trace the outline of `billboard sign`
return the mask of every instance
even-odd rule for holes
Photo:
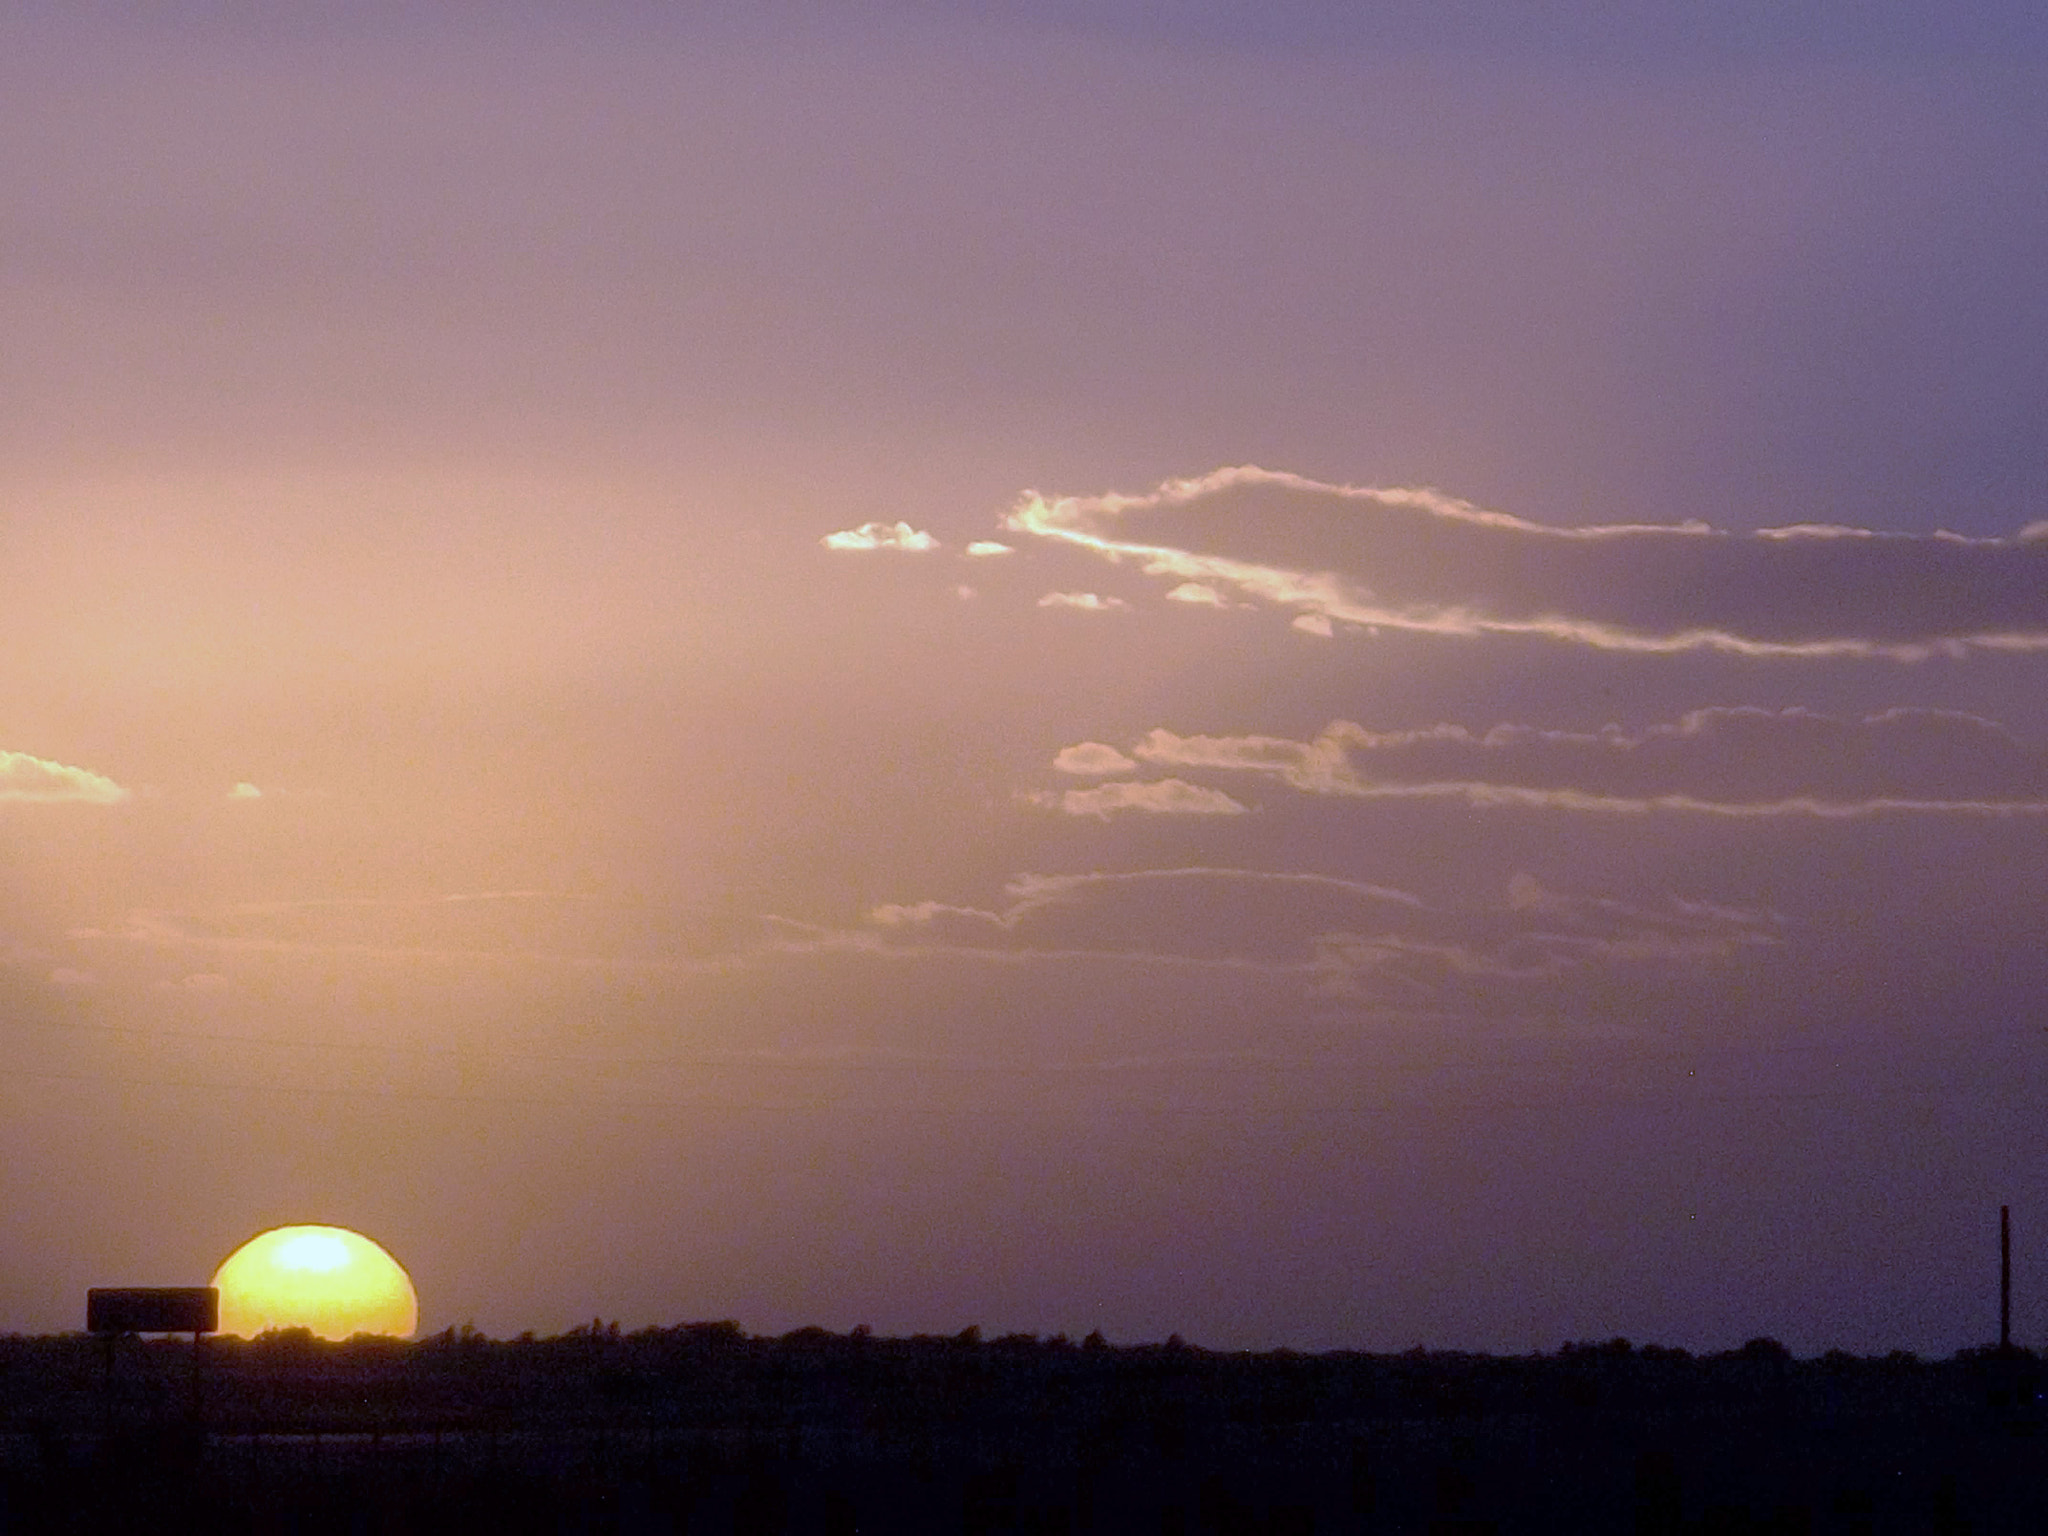
[[[87,1294],[87,1331],[94,1333],[208,1333],[218,1331],[219,1291],[214,1287],[155,1288],[93,1288]]]

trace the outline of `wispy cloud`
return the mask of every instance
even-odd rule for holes
[[[1716,650],[1740,655],[1806,658],[1861,657],[1911,661],[1983,651],[2048,651],[2048,542],[2028,531],[2008,538],[1900,534],[1809,524],[1735,534],[1700,523],[1551,526],[1480,508],[1429,489],[1342,486],[1244,465],[1165,484],[1149,494],[1056,497],[1027,493],[1004,521],[1008,530],[1090,551],[1186,589],[1190,584],[1291,610],[1299,627],[1320,635],[1340,624],[1449,637],[1532,637],[1642,654]]]
[[[129,799],[129,791],[101,774],[19,752],[0,751],[0,802],[113,804]]]
[[[1412,998],[1454,987],[1474,996],[1518,983],[1551,981],[1594,968],[1720,963],[1778,944],[1781,921],[1774,913],[1672,897],[1653,903],[1574,895],[1550,888],[1525,872],[1514,876],[1497,902],[1457,908],[1436,907],[1396,888],[1313,873],[1192,867],[1018,878],[1005,887],[1006,903],[987,909],[931,901],[878,906],[860,930],[809,930],[811,946],[907,956],[946,954],[1005,960],[1098,957],[1141,964],[1249,967],[1297,976],[1308,990],[1327,996]]]
[[[859,551],[891,550],[918,553],[931,551],[940,547],[939,541],[929,533],[915,529],[905,522],[899,521],[892,524],[869,522],[852,529],[826,534],[820,542],[827,548],[836,550]]]
[[[1067,814],[1102,817],[1125,811],[1167,815],[1241,815],[1248,808],[1224,792],[1191,784],[1175,777],[1153,781],[1114,781],[1093,788],[1064,791],[1058,798],[1058,807]]]
[[[47,951],[0,936],[0,968],[33,967],[47,962],[52,958]]]
[[[674,933],[658,951],[622,943],[606,904],[590,896],[537,890],[503,890],[409,898],[345,897],[242,903],[197,912],[133,908],[117,931],[97,937],[168,955],[352,957],[373,961],[557,967],[578,972],[659,975],[713,974],[746,966],[767,951],[749,923],[746,938],[726,931]],[[570,908],[589,908],[584,923],[565,920]]]
[[[1378,731],[1340,719],[1308,741],[1257,735],[1184,735],[1156,728],[1130,748],[1130,756],[1159,768],[1262,775],[1304,793],[1365,799],[1461,799],[1472,804],[1628,814],[1670,811],[1737,817],[1798,816],[1842,818],[1889,814],[2024,816],[2048,814],[2048,756],[2025,746],[1995,722],[1956,711],[1897,709],[1853,720],[1805,710],[1734,707],[1696,710],[1671,723],[1632,732],[1612,726],[1591,734],[1502,724],[1479,734],[1452,723],[1405,731]]]
[[[1014,546],[993,540],[979,540],[968,543],[965,552],[967,556],[978,558],[995,557],[1014,553]]]

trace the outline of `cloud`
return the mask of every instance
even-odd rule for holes
[[[31,967],[45,963],[52,957],[45,951],[8,938],[0,937],[0,968]]]
[[[1163,485],[1149,494],[1052,498],[1027,492],[1004,521],[1011,531],[1076,547],[1176,584],[1228,589],[1323,625],[1343,623],[1442,637],[1530,637],[1643,655],[1708,650],[1751,656],[1920,660],[1980,651],[2048,651],[2048,542],[2029,530],[2010,538],[1904,534],[1806,524],[1735,534],[1697,522],[1554,527],[1483,509],[1433,490],[1334,485],[1245,465]]]
[[[259,799],[263,797],[263,791],[253,783],[242,781],[237,783],[228,791],[227,798],[238,801]]]
[[[1127,608],[1128,604],[1122,599],[1114,596],[1106,597],[1090,592],[1071,592],[1057,591],[1048,593],[1038,599],[1037,606],[1041,608],[1063,608],[1099,612]]]
[[[1291,620],[1291,628],[1324,639],[1334,638],[1334,627],[1329,617],[1319,613],[1299,614]]]
[[[1452,936],[1394,931],[1325,933],[1315,937],[1315,991],[1333,997],[1367,997],[1389,984],[1433,996],[1453,982],[1473,984],[1552,981],[1589,968],[1722,962],[1777,944],[1780,919],[1772,913],[1671,897],[1655,908],[1608,898],[1575,897],[1547,888],[1525,872],[1509,879],[1504,910],[1466,914],[1462,935],[1451,922]]]
[[[1338,719],[1308,742],[1279,737],[1182,735],[1155,728],[1131,749],[1135,758],[1163,769],[1260,774],[1307,794],[1369,799],[1461,799],[1473,804],[1628,814],[1668,811],[1744,817],[1791,815],[1840,818],[1885,814],[2048,815],[2048,756],[2024,746],[1998,723],[1963,712],[1902,708],[1854,719],[1794,708],[1717,707],[1691,711],[1677,721],[1630,733],[1614,725],[1590,734],[1502,724],[1480,734],[1451,723],[1404,731],[1379,731]]]
[[[993,540],[978,540],[968,544],[965,551],[967,556],[980,558],[1007,555],[1015,552],[1013,546]]]
[[[1178,907],[1200,910],[1219,892],[1278,894],[1282,897],[1374,909],[1390,907],[1421,911],[1425,905],[1411,893],[1383,885],[1319,874],[1191,866],[1177,868],[1050,875],[1030,873],[1014,876],[1003,888],[1006,904],[993,910],[931,902],[879,905],[869,911],[868,922],[883,929],[915,930],[927,936],[948,935],[964,940],[1040,929],[1055,933],[1062,942],[1078,939],[1067,919],[1101,907],[1162,912]]]
[[[1564,893],[1523,872],[1512,876],[1499,900],[1458,907],[1433,906],[1398,888],[1314,873],[1190,867],[1014,878],[1005,888],[1005,904],[987,909],[931,901],[875,907],[863,928],[846,932],[813,931],[815,946],[908,956],[944,954],[1014,960],[1094,957],[1138,964],[1255,969],[1296,976],[1308,993],[1329,997],[1448,1001],[1454,992],[1469,1005],[1500,1006],[1522,996],[1520,988],[1618,968],[1668,968],[1732,962],[1778,945],[1782,921],[1772,912],[1673,897],[1647,903]]]
[[[1165,595],[1168,601],[1227,608],[1228,602],[1213,586],[1198,582],[1185,582],[1170,589]]]
[[[0,751],[0,802],[72,803],[111,804],[129,799],[129,791],[100,774],[18,752]]]
[[[1062,749],[1053,759],[1053,766],[1057,771],[1078,775],[1098,775],[1129,771],[1137,766],[1135,761],[1109,745],[1088,741]]]
[[[615,904],[581,894],[530,890],[500,890],[417,898],[345,897],[241,903],[200,912],[131,908],[113,940],[168,954],[354,957],[371,961],[420,961],[493,967],[549,967],[585,974],[658,975],[713,974],[746,966],[764,952],[754,924],[687,926],[667,932],[659,949],[621,945]],[[220,968],[203,960],[180,973]]]
[[[1248,808],[1222,791],[1192,785],[1176,777],[1149,782],[1115,781],[1090,789],[1067,790],[1058,797],[1059,808],[1067,814],[1106,817],[1122,810],[1171,815],[1243,815]]]
[[[821,543],[829,549],[857,551],[892,550],[908,552],[926,552],[940,548],[939,541],[929,533],[913,529],[909,524],[899,521],[893,524],[870,522],[853,529],[831,533],[822,538]]]

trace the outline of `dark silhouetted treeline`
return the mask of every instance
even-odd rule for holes
[[[409,1343],[366,1337],[331,1345],[302,1332],[205,1341],[196,1363],[190,1339],[0,1337],[0,1530],[204,1530],[210,1532],[432,1530],[1308,1533],[1312,1532],[2048,1532],[2048,1431],[2042,1430],[2042,1365],[2027,1351],[1798,1359],[1769,1339],[1710,1356],[1613,1340],[1542,1355],[1221,1353],[1170,1341],[1138,1347],[1020,1335],[891,1338],[810,1328],[770,1339],[723,1321],[627,1332],[600,1322],[551,1338],[492,1339],[465,1327]]]

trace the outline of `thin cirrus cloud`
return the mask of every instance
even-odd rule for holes
[[[101,774],[20,752],[0,751],[0,802],[116,804],[129,798],[129,791]]]
[[[929,533],[914,528],[906,522],[898,521],[892,524],[871,521],[852,529],[842,530],[825,535],[820,542],[828,549],[847,551],[879,551],[884,550],[917,553],[929,552],[940,547],[940,541]]]
[[[890,955],[950,955],[1005,960],[1096,957],[1138,964],[1266,970],[1296,976],[1308,994],[1442,999],[1448,988],[1511,1003],[1514,982],[1542,983],[1592,969],[1724,963],[1778,945],[1783,920],[1769,911],[1670,897],[1654,904],[1575,896],[1517,872],[1498,898],[1452,907],[1434,905],[1397,888],[1319,873],[1198,867],[1019,877],[1004,887],[1005,903],[988,909],[928,901],[875,907],[859,931],[815,935],[820,945]]]
[[[1958,711],[1900,708],[1853,720],[1802,709],[1705,708],[1634,733],[1612,726],[1593,733],[1501,725],[1479,734],[1451,723],[1416,730],[1376,731],[1349,720],[1336,720],[1311,740],[1255,735],[1186,735],[1155,728],[1131,748],[1130,756],[1161,769],[1263,776],[1306,794],[1364,799],[1460,799],[1475,804],[1615,813],[1678,811],[1741,817],[1796,815],[1837,818],[1897,813],[1999,816],[2048,814],[2048,757],[2022,744],[1996,722]]]
[[[1697,522],[1557,527],[1483,509],[1432,490],[1337,485],[1244,465],[1167,483],[1147,494],[1053,497],[1028,492],[1004,520],[1007,530],[1132,563],[1182,592],[1191,584],[1292,610],[1298,627],[1321,635],[1343,625],[1453,637],[1528,636],[1635,654],[1716,650],[1739,655],[1915,661],[1971,651],[2048,651],[2048,533],[2036,522],[2005,538],[1891,533],[1805,522],[1739,534]]]
[[[749,935],[698,927],[667,931],[659,948],[620,945],[617,905],[578,893],[533,889],[505,889],[417,897],[344,897],[248,902],[196,911],[132,908],[118,932],[96,936],[128,948],[168,957],[200,953],[223,963],[233,956],[353,956],[372,961],[435,962],[489,967],[524,966],[659,975],[712,972],[747,963]]]

